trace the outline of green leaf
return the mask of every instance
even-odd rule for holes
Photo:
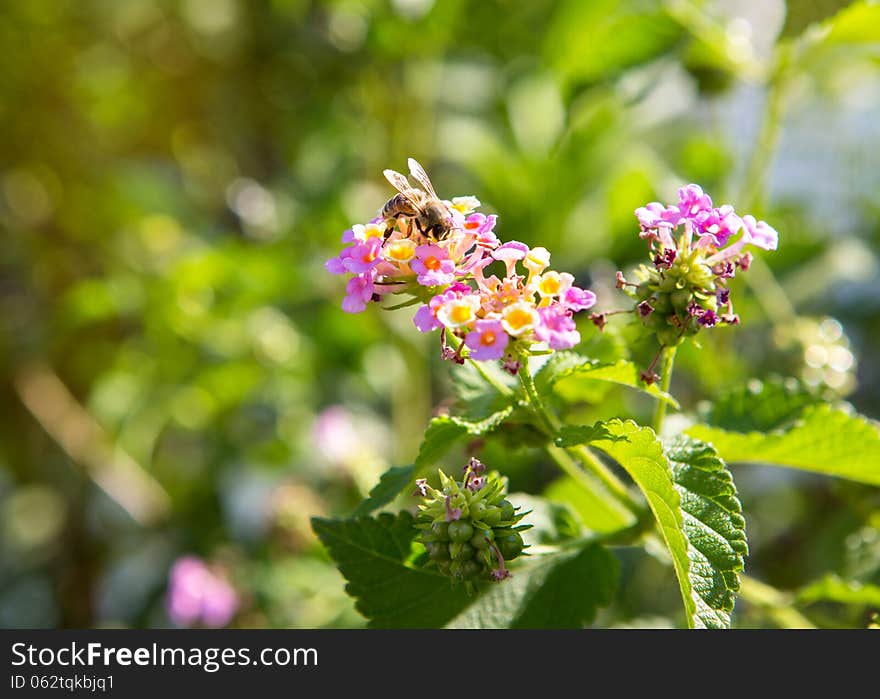
[[[507,499],[517,507],[529,512],[521,522],[533,527],[521,533],[526,545],[553,545],[579,538],[583,536],[583,528],[576,515],[567,504],[552,502],[544,498],[519,492],[508,494]]]
[[[453,389],[457,399],[456,409],[460,416],[471,421],[483,420],[515,403],[518,399],[519,384],[514,377],[498,368],[495,363],[485,362],[481,364],[480,369],[491,381],[489,381],[477,370],[472,362],[467,362],[463,365],[453,367],[451,373]],[[504,392],[499,391],[496,385],[504,387]]]
[[[713,426],[736,432],[767,431],[790,424],[799,417],[807,406],[822,402],[822,397],[815,389],[811,389],[795,379],[777,379],[762,382],[754,379],[724,394],[702,411],[700,417],[702,421]]]
[[[545,50],[549,63],[561,77],[571,82],[593,81],[646,61],[664,52],[678,40],[682,32],[678,25],[667,16],[655,1],[649,0],[570,0],[560,4],[550,26],[545,34]]]
[[[666,447],[666,452],[672,468],[673,480],[681,498],[685,534],[688,540],[690,565],[689,576],[696,598],[698,619],[708,628],[729,628],[736,591],[740,588],[739,574],[744,568],[744,557],[748,552],[742,508],[730,473],[711,446],[686,437],[679,437]]]
[[[615,557],[603,547],[592,543],[584,548],[564,549],[558,552],[530,557],[523,563],[515,566],[512,577],[498,584],[493,584],[470,606],[448,624],[449,628],[580,628],[593,621],[598,607],[610,605],[617,585],[619,567]]]
[[[475,422],[456,416],[443,416],[432,419],[424,436],[414,465],[419,468],[433,464],[445,454],[459,441],[468,435],[479,436],[488,433],[494,429],[514,411],[511,405],[482,420]]]
[[[880,5],[874,0],[856,2],[845,8],[821,25],[821,30],[824,35],[824,42],[830,45],[853,44],[869,44],[880,43]]]
[[[412,478],[415,470],[413,465],[399,467],[392,467],[381,476],[379,482],[370,492],[367,498],[358,505],[352,513],[352,517],[358,517],[367,515],[393,501],[408,484]]]
[[[569,447],[589,443],[600,440],[615,441],[629,441],[628,436],[621,434],[617,434],[611,431],[606,423],[600,421],[591,426],[581,425],[566,425],[561,428],[559,432],[559,436],[556,440],[557,445],[563,447]]]
[[[595,543],[557,549],[518,560],[512,567],[512,577],[499,583],[489,582],[482,584],[482,594],[469,595],[462,584],[454,585],[450,579],[430,570],[416,567],[413,563],[414,518],[405,512],[395,516],[383,512],[376,518],[364,517],[348,520],[312,519],[313,528],[348,582],[346,592],[356,599],[356,607],[369,621],[369,626],[385,628],[435,628],[448,624],[458,628],[578,627],[591,621],[598,607],[610,604],[617,583],[618,564],[613,555]]]
[[[435,628],[443,625],[474,601],[461,585],[453,587],[448,578],[429,570],[415,568],[409,562],[412,556],[412,543],[416,532],[413,517],[405,512],[395,516],[383,512],[376,518],[364,517],[348,520],[312,519],[313,528],[348,582],[346,592],[356,599],[356,608],[368,619],[370,627],[419,628]]]
[[[605,498],[599,496],[601,485],[598,481],[595,489],[587,490],[574,479],[568,476],[563,476],[552,483],[544,490],[544,497],[549,500],[569,506],[588,529],[597,533],[610,533],[631,525],[635,523],[635,516],[623,507],[611,509],[615,502],[610,494]]]
[[[737,571],[742,569],[742,557],[747,550],[740,507],[729,474],[710,446],[688,441],[676,442],[670,449],[671,463],[653,430],[630,421],[612,420],[583,430],[582,435],[589,437],[589,444],[600,449],[616,460],[629,474],[643,492],[658,523],[662,537],[671,555],[681,591],[689,627],[720,628],[730,626],[729,613],[733,606],[733,593],[738,587]],[[569,441],[575,437],[576,432],[572,429],[566,434]],[[559,439],[560,446],[570,443]]]
[[[797,601],[803,604],[809,604],[821,601],[827,601],[845,604],[862,605],[880,608],[880,586],[853,581],[847,581],[835,575],[828,575],[810,584],[799,590],[796,596]]]
[[[807,406],[798,419],[785,428],[770,433],[729,431],[703,424],[694,425],[687,430],[688,435],[713,444],[721,456],[728,462],[757,463],[795,468],[848,479],[873,485],[880,485],[880,432],[876,424],[863,417],[826,404]]]
[[[545,395],[559,382],[566,379],[590,380],[608,382],[635,388],[667,403],[678,409],[680,405],[672,396],[658,388],[656,384],[646,385],[639,377],[640,370],[633,362],[622,359],[612,363],[601,363],[573,352],[556,352],[539,370],[535,376],[536,389],[540,395]]]

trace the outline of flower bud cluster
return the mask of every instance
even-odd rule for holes
[[[416,493],[422,497],[416,526],[422,531],[418,539],[425,545],[430,565],[456,580],[473,581],[480,579],[503,580],[511,575],[505,564],[520,556],[526,547],[520,532],[530,527],[518,524],[527,513],[520,513],[506,498],[506,481],[495,472],[487,473],[485,465],[473,457],[465,468],[462,481],[456,481],[439,470],[440,490],[428,485],[425,479],[418,479]]]
[[[635,211],[641,227],[640,236],[650,244],[651,265],[642,265],[637,272],[639,283],[630,283],[618,272],[618,287],[624,288],[637,302],[633,312],[644,326],[655,332],[661,345],[674,346],[703,328],[739,324],[739,318],[734,312],[728,283],[739,271],[747,271],[753,259],[746,246],[775,251],[778,243],[778,233],[767,224],[749,215],[739,217],[730,205],[714,207],[710,198],[697,184],[679,188],[678,204],[667,206],[654,202]]]

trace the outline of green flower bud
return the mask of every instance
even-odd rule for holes
[[[658,293],[655,298],[650,301],[655,313],[651,315],[657,315],[662,316],[672,312],[672,303],[669,294],[663,293]]]
[[[524,543],[519,533],[514,531],[509,531],[500,536],[496,537],[496,544],[505,560],[511,560],[519,556],[523,552]]]
[[[430,542],[425,545],[429,558],[435,561],[445,561],[450,559],[449,551],[449,545],[444,542],[435,541],[437,542]]]
[[[483,516],[483,521],[490,525],[494,526],[500,522],[502,518],[502,510],[499,506],[491,505],[486,508],[485,514]]]
[[[512,520],[515,516],[515,509],[513,505],[509,501],[505,499],[500,503],[501,511],[501,520]]]
[[[475,549],[468,542],[452,542],[448,547],[450,557],[454,560],[459,561],[469,560],[474,557]]]
[[[491,529],[485,530],[477,529],[470,541],[471,546],[477,549],[487,549],[494,539],[494,531]]]
[[[449,523],[448,532],[450,540],[454,542],[467,542],[473,535],[473,528],[471,524],[464,520],[458,520]]]
[[[449,539],[448,528],[449,524],[444,521],[437,521],[432,524],[432,530],[434,535],[438,541],[448,541]]]
[[[470,516],[473,521],[479,521],[483,518],[488,506],[484,501],[480,500],[471,503],[469,510]]]
[[[685,311],[693,298],[693,295],[690,289],[682,289],[673,292],[670,296],[671,304],[676,310]]]

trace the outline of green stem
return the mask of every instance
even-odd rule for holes
[[[548,436],[552,440],[556,438],[560,426],[558,420],[550,414],[537,392],[535,384],[529,368],[529,359],[527,354],[522,354],[520,357],[521,362],[518,374],[520,381],[529,404],[533,411],[537,416]]]
[[[768,169],[775,153],[781,131],[781,124],[784,113],[786,80],[785,71],[777,70],[768,82],[766,102],[759,134],[747,164],[741,195],[738,200],[744,208],[750,209],[761,203]]]
[[[817,628],[813,623],[797,610],[793,608],[793,597],[789,594],[781,591],[746,575],[741,575],[741,586],[738,594],[745,600],[760,610],[781,628],[792,629],[813,629]]]
[[[671,346],[663,349],[661,353],[660,365],[660,388],[665,394],[669,392],[677,347]],[[656,434],[660,435],[664,421],[667,405],[665,400],[658,400],[656,406],[653,419],[653,427]]]
[[[777,148],[787,101],[787,95],[790,84],[789,56],[784,53],[777,58],[777,66],[767,83],[767,95],[760,130],[746,166],[744,179],[737,201],[746,211],[759,207],[762,202],[768,172]],[[746,277],[747,283],[752,289],[772,325],[778,326],[788,324],[794,320],[797,314],[784,289],[775,277],[769,266],[762,258],[756,256]]]
[[[638,515],[645,509],[634,500],[626,487],[587,445],[577,445],[567,450],[576,456],[587,470],[602,484],[607,491],[630,511]],[[521,363],[518,375],[529,404],[538,418],[551,441],[557,437],[560,427],[560,421],[547,408],[538,393],[528,365],[528,355],[521,356]],[[573,463],[562,462],[551,453],[555,461],[565,472],[574,477],[576,481],[589,488],[595,490],[595,482],[586,483],[581,476],[585,473]],[[579,475],[573,474],[572,469],[576,470]]]

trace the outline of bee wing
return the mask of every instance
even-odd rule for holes
[[[436,199],[437,197],[436,193],[428,176],[421,165],[414,158],[409,158],[408,163],[411,175],[424,187],[426,192],[431,196]]]
[[[387,169],[382,172],[386,178],[393,187],[410,201],[414,206],[418,207],[419,203],[413,192],[413,188],[405,176],[400,173],[390,169]]]

